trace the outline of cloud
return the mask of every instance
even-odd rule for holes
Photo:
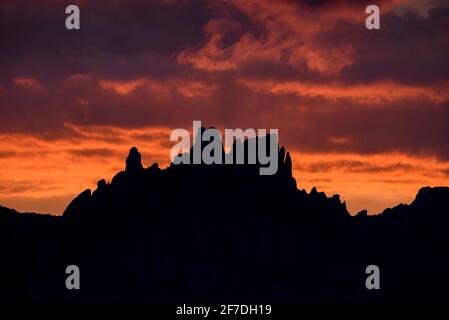
[[[0,180],[0,192],[3,194],[20,194],[32,190],[36,191],[37,190],[42,191],[46,191],[54,189],[50,186],[51,180],[40,180],[36,181],[22,180]]]
[[[15,157],[17,154],[17,152],[12,150],[4,150],[0,151],[0,159],[9,158]]]
[[[400,163],[396,163],[385,165],[374,164],[369,162],[364,162],[356,160],[341,160],[337,161],[323,161],[310,163],[306,166],[298,169],[311,172],[327,172],[333,170],[341,170],[352,173],[383,173],[387,172],[404,171],[410,171],[417,170],[423,168],[417,168],[410,164]]]
[[[449,8],[436,8],[429,12],[428,17],[422,17],[412,11],[408,11],[403,15],[398,15],[394,13],[389,13],[382,15],[381,30],[376,33],[369,33],[350,24],[342,24],[339,29],[345,33],[347,40],[351,42],[354,50],[353,61],[342,69],[341,76],[348,84],[361,83],[369,83],[388,80],[410,85],[419,85],[430,86],[437,85],[442,82],[447,82],[449,77],[449,63],[447,57],[449,53],[449,40],[447,36],[447,29],[449,22]],[[337,36],[337,32],[326,35],[325,38]]]
[[[36,79],[30,78],[26,78],[16,77],[18,78],[14,78],[13,81],[15,84],[19,85],[31,90],[35,90],[38,91],[43,89],[44,88],[42,84],[37,81]]]
[[[66,151],[70,154],[78,158],[83,158],[87,157],[90,158],[92,157],[105,159],[108,158],[118,156],[119,154],[116,150],[105,148],[85,148],[81,149],[75,149]]]

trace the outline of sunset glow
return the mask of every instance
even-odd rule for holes
[[[364,4],[352,1],[320,2],[314,5],[309,1],[146,1],[112,2],[105,7],[95,1],[71,1],[81,7],[83,21],[81,30],[69,34],[63,27],[65,1],[9,2],[2,7],[2,21],[9,33],[2,35],[0,58],[0,204],[22,211],[61,214],[72,198],[87,188],[95,189],[97,181],[103,178],[108,181],[123,168],[127,153],[132,146],[139,147],[145,167],[157,161],[162,168],[169,164],[171,129],[189,128],[193,120],[200,120],[205,125],[220,128],[279,128],[280,143],[291,152],[298,188],[310,191],[314,186],[329,195],[339,194],[353,215],[364,208],[374,214],[394,205],[411,202],[421,186],[449,185],[449,36],[449,8],[436,1],[378,0],[382,13],[382,29],[377,32],[366,31]]]

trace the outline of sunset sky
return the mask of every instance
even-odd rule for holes
[[[223,128],[278,128],[280,142],[292,153],[294,172],[299,188],[309,191],[314,186],[329,195],[339,193],[353,215],[363,208],[374,214],[402,202],[411,202],[420,187],[449,185],[449,1],[404,1],[399,0],[345,1],[192,0],[122,1],[0,0],[0,204],[22,211],[61,214],[70,200],[86,188],[95,188],[97,180],[104,178],[108,181],[123,168],[127,153],[134,144],[141,152],[145,167],[157,161],[163,167],[168,164],[170,148],[175,144],[169,140],[171,130],[178,128],[191,129],[193,120],[201,120],[203,125]],[[71,4],[79,5],[81,12],[81,30],[65,29],[65,7]],[[367,30],[365,9],[368,4],[377,4],[381,11],[381,30]]]

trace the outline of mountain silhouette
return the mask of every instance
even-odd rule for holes
[[[313,188],[310,193],[300,189],[292,175],[292,159],[284,147],[278,149],[279,168],[275,175],[259,175],[260,164],[173,164],[162,170],[157,163],[144,169],[139,151],[134,146],[127,157],[125,170],[114,176],[110,183],[100,180],[95,191],[84,190],[67,207],[62,216],[54,216],[24,213],[0,207],[0,246],[2,258],[0,266],[0,296],[5,299],[288,299],[375,299],[432,298],[446,296],[449,289],[449,187],[421,188],[412,204],[402,204],[371,217],[364,211],[352,217],[338,195],[329,197]],[[81,290],[67,290],[65,268],[69,265],[78,265],[81,273]],[[380,269],[380,290],[367,290],[365,268],[376,264]],[[244,141],[244,149],[248,149],[248,141]],[[267,141],[272,137],[262,137]]]

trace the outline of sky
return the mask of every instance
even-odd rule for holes
[[[82,0],[1,0],[0,5],[0,204],[22,211],[61,214],[71,199],[86,188],[95,189],[97,181],[103,178],[109,181],[123,167],[129,148],[136,145],[141,152],[145,167],[157,162],[163,167],[168,165],[171,146],[170,133],[175,128],[191,129],[193,120],[201,120],[203,125],[221,128],[279,128],[279,140],[292,154],[294,176],[300,189],[310,191],[313,186],[329,195],[339,193],[352,215],[365,208],[371,214],[382,212],[384,208],[412,201],[420,187],[449,185],[449,1],[376,0],[372,1],[252,0],[160,0],[156,1]],[[81,30],[67,30],[65,8],[72,4],[78,5],[81,12]],[[367,30],[365,7],[375,3],[380,9],[380,30]]]

